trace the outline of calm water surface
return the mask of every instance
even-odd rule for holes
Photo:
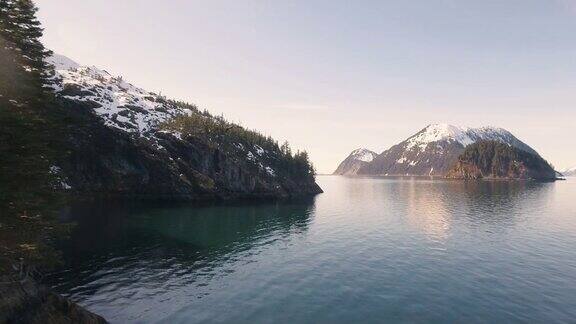
[[[309,200],[276,203],[231,204],[199,207],[102,204],[74,207],[69,214],[79,222],[69,240],[62,242],[66,265],[47,279],[56,290],[113,322],[172,323],[312,323],[389,322],[431,323],[440,322],[478,323],[539,322],[576,322],[576,179],[556,183],[484,182],[471,183],[437,180],[346,178],[321,175],[318,180],[325,193]]]

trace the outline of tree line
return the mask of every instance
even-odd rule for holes
[[[251,148],[257,145],[278,158],[267,160],[275,169],[280,169],[290,176],[296,179],[301,179],[314,176],[315,171],[313,166],[306,151],[299,151],[293,152],[287,141],[280,145],[276,140],[255,130],[251,130],[235,123],[229,121],[223,116],[214,116],[206,110],[202,111],[195,105],[179,101],[171,101],[171,103],[181,108],[190,110],[191,114],[178,116],[168,121],[161,125],[161,129],[179,132],[186,136],[191,136],[202,140],[216,147],[230,147],[235,144],[241,144],[246,147]]]
[[[459,158],[459,160],[476,165],[485,174],[490,174],[502,176],[510,172],[519,172],[519,163],[532,170],[554,174],[553,168],[548,162],[538,155],[530,153],[504,143],[496,141],[482,140],[467,146],[465,150]]]

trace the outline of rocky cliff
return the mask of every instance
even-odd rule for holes
[[[306,155],[283,151],[274,140],[198,110],[195,106],[170,100],[132,85],[97,68],[82,66],[62,56],[53,56],[51,61],[56,71],[56,82],[54,86],[58,103],[68,120],[63,142],[68,153],[59,160],[52,170],[60,177],[63,189],[75,194],[94,196],[189,200],[223,198],[266,198],[311,195],[322,191],[315,182],[313,171]],[[181,119],[188,128],[177,127],[171,121]]]

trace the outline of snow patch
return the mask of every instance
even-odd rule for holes
[[[377,154],[369,150],[362,148],[353,151],[350,155],[356,160],[357,160],[365,162],[371,162],[375,158]]]
[[[169,130],[163,130],[159,132],[162,133],[169,134],[175,137],[180,140],[182,140],[182,133],[177,131]]]
[[[53,165],[51,167],[50,165],[49,171],[51,174],[55,174],[55,175],[60,173],[61,172],[61,168],[59,166]]]
[[[274,170],[270,167],[269,166],[265,167],[265,170],[269,175],[274,176],[276,175]]]
[[[61,189],[68,190],[72,189],[72,188],[65,180],[61,175],[61,171],[62,171],[60,167],[55,165],[51,165],[49,169],[50,174],[51,174],[55,175],[58,185],[56,185],[56,187],[59,185]]]
[[[265,150],[261,147],[258,145],[254,145],[255,151],[256,149],[256,154],[259,154],[257,155],[262,156],[265,152]]]
[[[65,56],[58,54],[54,53],[50,59],[50,63],[52,63],[57,70],[70,70],[75,69],[80,67],[80,64]]]

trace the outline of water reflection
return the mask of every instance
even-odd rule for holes
[[[466,319],[490,322],[569,322],[575,317],[576,275],[576,219],[574,212],[575,183],[485,182],[463,182],[446,180],[318,177],[324,192],[313,200],[301,202],[190,207],[185,206],[97,205],[76,207],[68,214],[77,216],[79,224],[69,241],[63,243],[66,267],[50,278],[58,290],[113,322],[218,323],[344,323],[367,322],[456,322]]]
[[[469,182],[453,181],[417,181],[401,181],[395,194],[406,198],[406,217],[409,223],[436,240],[444,240],[449,236],[455,220],[471,229],[486,226],[500,230],[505,230],[524,220],[524,216],[529,209],[531,213],[536,209],[546,210],[554,185],[547,183],[494,181]]]
[[[342,189],[335,197],[329,205],[341,204],[337,208],[357,213],[363,210],[371,217],[401,217],[401,221],[415,230],[423,233],[435,241],[443,241],[449,238],[455,221],[471,230],[490,225],[498,230],[505,230],[524,220],[527,212],[544,211],[550,208],[550,202],[554,194],[554,183],[495,181],[454,181],[439,179],[413,178],[369,178],[349,179],[331,179],[330,181],[338,182]]]
[[[115,308],[124,304],[133,307],[138,300],[148,300],[147,305],[151,304],[154,298],[167,298],[175,291],[200,297],[207,292],[197,288],[206,287],[211,279],[232,273],[269,245],[278,242],[288,241],[305,234],[313,214],[313,199],[285,202],[217,205],[198,207],[186,206],[168,207],[164,205],[103,203],[79,204],[72,207],[63,217],[78,223],[71,236],[63,245],[66,268],[48,278],[54,288],[89,307],[100,302],[95,296],[104,296],[115,299]],[[72,278],[67,273],[75,273]]]

